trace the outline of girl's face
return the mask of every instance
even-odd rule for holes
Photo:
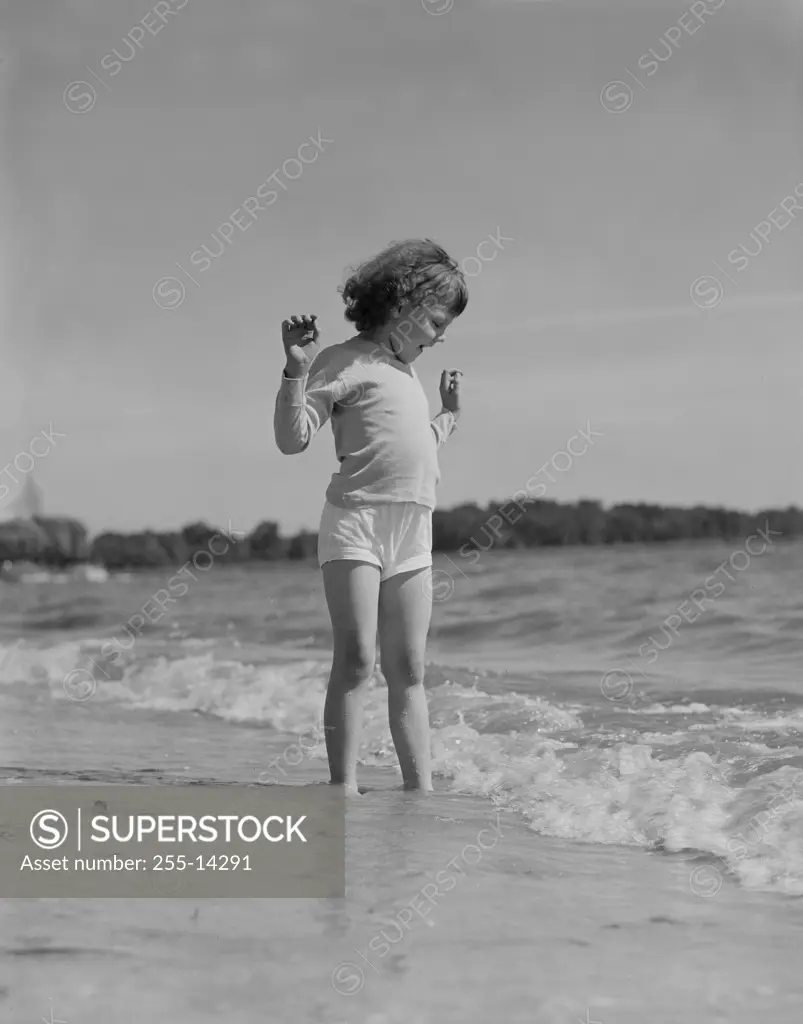
[[[387,327],[387,345],[396,357],[405,364],[409,364],[419,357],[423,351],[444,340],[444,333],[454,318],[433,296],[418,303],[406,303],[390,322]]]

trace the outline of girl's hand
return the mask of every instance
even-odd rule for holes
[[[282,321],[282,340],[286,355],[285,375],[289,377],[302,377],[307,375],[310,365],[321,349],[318,341],[319,333],[315,323],[316,315],[294,315],[289,319]]]
[[[460,381],[459,379],[462,375],[462,371],[456,370],[443,370],[440,385],[440,393],[443,409],[456,414],[460,412]]]

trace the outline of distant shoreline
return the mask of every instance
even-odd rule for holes
[[[605,506],[593,499],[564,504],[540,500],[491,502],[485,509],[473,503],[433,512],[433,551],[457,552],[471,564],[485,551],[585,545],[600,546],[623,543],[660,544],[674,541],[715,539],[732,540],[771,531],[774,539],[788,539],[803,535],[803,512],[795,506],[752,513],[707,506],[684,508],[640,503]],[[194,564],[204,572],[216,562],[227,564],[314,559],[317,551],[317,533],[302,531],[291,537],[283,537],[276,522],[262,521],[248,534],[196,521],[177,531],[145,531],[127,534],[105,531],[91,539],[84,525],[71,518],[38,516],[0,522],[0,561],[26,562],[58,569],[90,562],[114,571]]]

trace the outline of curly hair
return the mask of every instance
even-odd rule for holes
[[[381,252],[358,267],[339,290],[346,306],[344,317],[362,331],[369,331],[382,326],[388,322],[392,313],[408,301],[417,302],[433,296],[441,300],[454,318],[465,310],[468,300],[468,291],[465,278],[457,263],[445,250],[430,239],[412,239],[393,243]]]

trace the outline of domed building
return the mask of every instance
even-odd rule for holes
[[[18,493],[0,505],[0,563],[4,563],[5,576],[9,571],[9,563],[15,564],[30,562],[62,567],[84,560],[88,552],[86,529],[75,520],[64,517],[47,517],[43,515],[43,499],[41,490],[29,474]]]

